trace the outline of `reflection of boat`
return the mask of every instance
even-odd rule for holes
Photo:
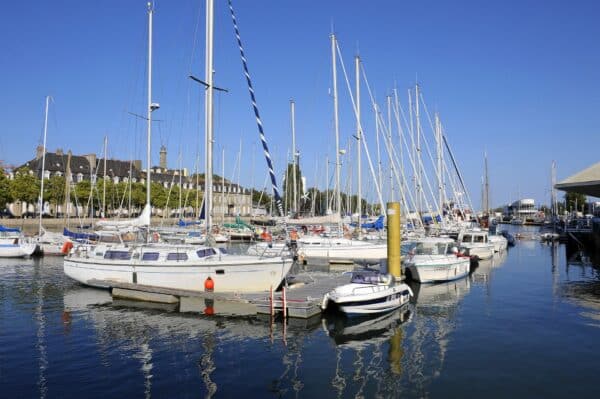
[[[415,280],[424,283],[455,280],[463,277],[468,274],[470,266],[470,258],[459,256],[455,241],[449,238],[426,237],[418,240],[414,250],[414,254],[410,254],[408,259],[405,263],[405,267],[410,273],[410,277]]]
[[[471,282],[476,283],[483,283],[489,280],[492,270],[502,265],[507,257],[507,252],[506,251],[499,253],[495,254],[491,259],[483,260],[479,261],[477,265],[473,271],[470,276]]]
[[[387,312],[397,308],[407,303],[413,294],[409,286],[402,283],[397,284],[394,277],[390,274],[386,274],[363,272],[354,272],[351,281],[351,283],[337,287],[324,295],[322,303],[322,309],[326,309],[332,301],[343,312],[349,314],[369,314]]]
[[[322,320],[324,329],[329,335],[335,341],[336,345],[350,346],[355,348],[368,345],[385,340],[392,336],[396,327],[410,320],[412,314],[408,306],[376,317],[365,316],[348,318],[338,314],[330,314]]]
[[[467,278],[459,280],[436,284],[413,284],[412,286],[415,297],[417,308],[421,308],[425,307],[432,308],[448,308],[456,306],[461,298],[465,296],[470,291],[470,282]]]

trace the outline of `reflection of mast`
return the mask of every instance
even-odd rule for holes
[[[38,284],[37,291],[38,304],[35,311],[36,319],[38,325],[37,334],[37,347],[39,354],[39,376],[38,385],[40,393],[40,398],[45,398],[47,393],[46,379],[45,374],[48,364],[46,346],[44,341],[45,331],[45,317],[43,312],[44,294],[44,289],[43,276],[41,276],[41,268],[39,263],[36,268],[36,283]]]
[[[559,282],[560,274],[558,266],[558,243],[554,241],[550,242],[551,248],[552,279],[553,295],[556,297],[559,290]]]
[[[336,366],[335,375],[331,383],[332,386],[337,390],[338,394],[337,396],[338,398],[342,397],[346,386],[346,380],[343,374],[343,371],[341,365],[341,357],[342,351],[340,347],[336,346],[335,350],[336,354]]]
[[[133,356],[140,359],[142,363],[141,370],[144,376],[144,392],[147,399],[151,398],[151,391],[153,374],[152,373],[153,365],[152,356],[153,352],[148,342],[149,338],[144,338],[144,342],[139,344],[139,353]]]
[[[203,381],[206,386],[207,392],[204,397],[209,398],[213,397],[217,390],[217,384],[211,380],[210,374],[216,369],[213,358],[213,352],[215,344],[215,337],[211,334],[206,334],[202,342],[202,345],[204,349],[204,353],[201,358],[199,368],[200,366],[200,372]]]

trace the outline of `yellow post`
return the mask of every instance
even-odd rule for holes
[[[399,279],[401,276],[401,219],[400,204],[397,202],[391,202],[387,204],[387,244],[388,266],[388,272]]]

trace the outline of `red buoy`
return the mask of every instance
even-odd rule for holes
[[[210,276],[205,280],[204,285],[205,291],[211,291],[211,293],[214,289],[214,282]]]

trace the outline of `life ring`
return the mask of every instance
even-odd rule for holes
[[[65,241],[61,249],[61,253],[66,255],[67,254],[68,254],[73,247],[73,243],[70,241]]]
[[[158,232],[154,232],[152,235],[152,239],[155,243],[159,241],[160,237],[160,234]]]

